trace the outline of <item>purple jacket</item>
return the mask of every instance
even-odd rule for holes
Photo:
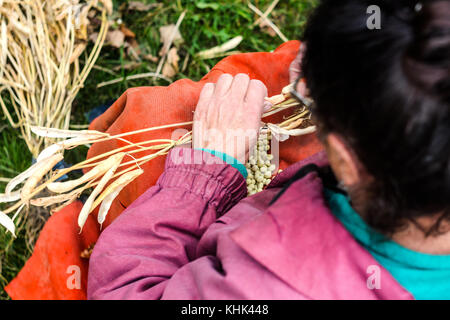
[[[150,188],[130,206],[102,233],[90,259],[88,286],[88,298],[93,299],[409,299],[413,298],[351,235],[332,214],[326,204],[322,192],[322,182],[314,172],[293,183],[275,203],[269,206],[270,201],[297,170],[308,163],[326,164],[325,153],[320,153],[285,170],[275,178],[265,191],[246,198],[246,182],[237,170],[225,163],[206,164],[178,164],[168,155],[165,170],[154,187]],[[205,163],[213,156],[203,151],[179,148],[170,152],[177,152],[184,158],[202,157]],[[370,266],[378,266],[381,288],[369,290]]]

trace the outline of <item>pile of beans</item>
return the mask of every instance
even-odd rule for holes
[[[260,192],[271,182],[276,166],[271,162],[273,159],[273,155],[268,153],[270,149],[271,137],[270,132],[266,132],[262,131],[260,135],[252,153],[251,154],[249,160],[246,165],[247,171],[248,172],[247,183],[248,195],[252,195],[256,193]]]

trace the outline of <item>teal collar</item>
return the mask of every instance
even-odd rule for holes
[[[384,236],[367,225],[357,212],[352,208],[348,199],[345,195],[333,192],[329,190],[325,190],[325,194],[333,213],[356,239],[359,242],[372,253],[388,258],[398,263],[407,265],[415,268],[435,270],[436,269],[450,269],[450,255],[435,255],[416,252],[400,245]]]
[[[352,207],[346,196],[329,190],[324,190],[325,196],[333,213],[360,244],[367,249],[372,256],[407,290],[413,295],[415,299],[450,299],[450,255],[434,255],[417,252],[404,247],[393,241],[387,238],[367,225],[360,216]]]

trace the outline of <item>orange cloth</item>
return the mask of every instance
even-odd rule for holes
[[[235,74],[246,73],[253,79],[258,79],[267,85],[269,96],[277,94],[289,83],[288,67],[298,53],[299,41],[290,41],[282,45],[272,53],[252,53],[240,54],[228,57],[219,62],[204,78],[197,82],[186,79],[180,80],[167,87],[145,87],[129,89],[102,115],[91,124],[90,129],[115,134],[168,124],[191,121],[202,86],[208,82],[216,82],[219,76],[225,73]],[[78,202],[67,207],[50,218],[41,233],[32,256],[18,275],[5,289],[13,299],[86,299],[86,289],[88,261],[80,257],[80,252],[96,241],[100,232],[94,215],[91,215],[80,236],[78,233],[77,216],[82,205]],[[121,212],[150,187],[154,185],[164,168],[165,157],[157,157],[143,166],[145,173],[124,189],[113,203],[103,226],[107,227]],[[280,145],[280,167],[284,168],[323,149],[314,135],[291,138]],[[176,128],[170,128],[125,137],[130,141],[137,142],[160,138],[170,138]],[[125,145],[123,141],[115,140],[92,145],[88,153],[88,158]],[[67,279],[72,275],[67,273],[67,267],[80,265],[81,273],[81,289],[67,289]],[[283,113],[264,120],[277,124],[282,118]]]
[[[90,215],[81,235],[77,223],[78,214],[82,207],[82,203],[77,201],[51,216],[41,232],[32,256],[26,263],[18,275],[5,289],[12,299],[57,299],[72,300],[86,299],[88,260],[80,258],[80,253],[91,244],[96,242],[100,233],[96,219]],[[72,286],[71,276],[79,276],[81,289],[77,289]],[[71,266],[77,266],[79,270],[73,270]],[[70,285],[66,286],[69,280]],[[79,275],[74,273],[79,271]]]

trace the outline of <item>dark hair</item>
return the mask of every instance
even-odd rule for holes
[[[425,1],[389,0],[323,0],[309,20],[305,33],[306,51],[302,64],[302,69],[312,96],[316,104],[313,113],[324,133],[335,132],[344,138],[369,173],[375,178],[375,182],[361,189],[371,199],[363,215],[368,224],[385,233],[392,233],[404,226],[407,221],[414,221],[418,218],[443,212],[435,226],[425,232],[430,234],[438,231],[443,220],[450,220],[450,0]],[[381,29],[369,29],[366,22],[369,17],[367,10],[370,5],[378,5],[381,15]]]

